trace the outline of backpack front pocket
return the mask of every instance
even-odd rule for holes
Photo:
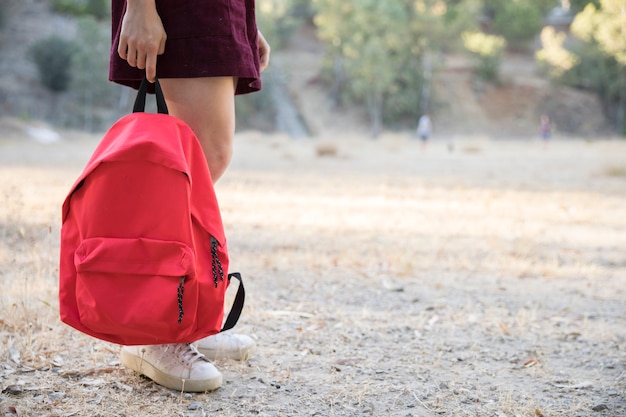
[[[178,340],[193,329],[193,313],[197,308],[198,293],[193,249],[184,243],[143,238],[90,238],[84,240],[75,252],[74,261],[77,273],[76,298],[81,323],[96,332],[117,335],[140,336],[148,341],[154,339],[154,343],[170,340]],[[190,313],[185,317],[185,310]]]

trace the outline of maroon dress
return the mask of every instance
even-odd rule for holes
[[[188,78],[226,76],[238,77],[237,94],[243,94],[261,90],[259,70],[258,36],[255,18],[255,0],[156,0],[156,6],[167,35],[165,53],[157,57],[157,78]],[[119,57],[117,50],[122,21],[126,8],[126,0],[112,0],[112,43],[110,61],[109,80],[137,88],[146,71],[129,66],[127,62]]]

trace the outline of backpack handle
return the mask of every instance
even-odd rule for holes
[[[237,322],[242,312],[244,306],[245,300],[245,291],[242,278],[240,273],[237,272],[228,274],[229,282],[233,277],[239,281],[239,286],[229,313],[223,325],[221,332],[228,330],[233,328]]]
[[[146,97],[149,84],[150,84],[148,80],[144,77],[138,89],[137,96],[134,105],[133,109],[133,113],[140,112],[145,112]],[[163,114],[168,114],[168,110],[164,95],[159,82],[157,78],[154,83],[155,89],[156,100],[158,113]]]

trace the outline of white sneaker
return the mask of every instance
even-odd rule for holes
[[[190,392],[198,392],[211,391],[220,387],[222,383],[222,374],[191,344],[170,344],[168,345],[124,346],[121,351],[121,361],[126,367],[146,376],[162,386],[179,391]]]
[[[203,338],[196,343],[199,352],[203,354],[211,360],[222,359],[231,359],[244,361],[250,358],[256,349],[256,342],[250,337],[245,335],[226,333],[218,333],[218,334]]]

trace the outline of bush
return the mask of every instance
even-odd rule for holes
[[[501,10],[495,15],[493,26],[495,31],[504,37],[509,45],[519,48],[524,46],[537,35],[541,29],[543,17],[540,9],[529,2],[506,2]]]
[[[462,35],[463,42],[465,47],[474,58],[476,60],[475,67],[476,74],[482,79],[486,81],[494,81],[498,79],[499,68],[502,54],[506,46],[506,41],[503,37],[485,34],[481,32],[464,32]]]
[[[41,40],[32,45],[30,51],[30,55],[37,67],[40,80],[45,87],[55,93],[67,91],[71,81],[71,75],[72,59],[75,52],[75,45],[71,42],[63,39],[57,36],[53,36],[49,38]]]

